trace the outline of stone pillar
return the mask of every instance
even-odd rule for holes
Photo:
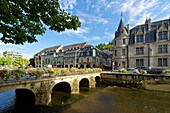
[[[78,78],[76,78],[70,83],[71,85],[71,94],[78,94],[79,92],[79,83]]]
[[[51,102],[51,89],[52,91],[51,86],[52,83],[48,81],[45,82],[38,83],[40,84],[38,85],[37,83],[35,90],[34,88],[35,98],[35,104],[38,105],[44,105],[48,106]]]
[[[36,105],[43,105],[47,106],[50,105],[51,101],[51,92],[44,91],[43,93],[43,91],[41,92],[42,91],[36,93],[35,102]]]
[[[92,75],[89,80],[89,88],[96,88],[96,82],[94,77]]]

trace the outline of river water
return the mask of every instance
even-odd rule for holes
[[[121,87],[109,86],[107,87],[94,89],[86,92],[83,92],[78,95],[71,95],[64,93],[58,92],[54,92],[52,95],[52,102],[51,107],[41,106],[35,106],[30,109],[31,108],[17,108],[16,103],[15,91],[14,90],[3,93],[0,93],[0,113],[31,113],[170,113],[170,93],[157,92],[149,91],[142,91],[134,89],[125,88]]]

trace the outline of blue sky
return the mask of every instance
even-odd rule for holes
[[[37,36],[38,42],[30,44],[31,43],[27,43],[23,45],[3,44],[0,40],[0,53],[5,50],[13,50],[21,52],[24,56],[24,58],[32,58],[34,54],[47,47],[49,47],[63,44],[64,45],[68,45],[76,43],[88,42],[88,43],[93,45],[97,45],[101,43],[107,43],[113,40],[114,39],[114,35],[113,35],[117,29],[121,17],[120,15],[122,11],[123,13],[123,17],[126,25],[130,24],[131,28],[135,26],[135,25],[142,24],[145,22],[146,18],[151,18],[151,21],[155,21],[163,19],[167,19],[170,18],[170,1],[168,0],[59,0],[62,8],[66,9],[69,12],[73,15],[77,15],[79,18],[82,24],[80,28],[76,31],[71,30],[67,30],[63,32],[59,33],[54,31],[47,30],[46,33],[42,36]],[[1,33],[0,36],[2,36]]]

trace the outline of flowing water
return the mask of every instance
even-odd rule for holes
[[[21,107],[17,108],[16,103],[15,90],[3,93],[0,94],[0,113],[31,113],[170,113],[170,93],[157,92],[149,91],[142,91],[134,89],[125,88],[119,87],[109,86],[107,87],[94,89],[87,92],[83,92],[78,95],[71,95],[66,93],[58,92],[53,92],[52,95],[52,103],[50,107],[44,106],[36,106],[32,107],[30,112],[30,108],[26,108]]]

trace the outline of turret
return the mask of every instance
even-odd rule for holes
[[[121,18],[118,29],[117,30],[115,34],[115,38],[123,37],[124,36],[128,36],[127,29],[124,24],[124,20],[125,19]],[[121,16],[122,16],[122,15],[121,14]]]

